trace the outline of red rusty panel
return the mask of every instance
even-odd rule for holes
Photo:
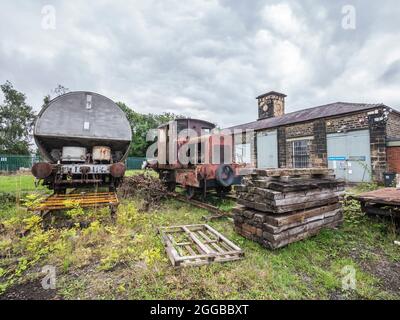
[[[400,173],[400,147],[388,147],[387,150],[387,158],[389,170],[390,172],[399,173]]]
[[[200,187],[200,181],[197,176],[196,170],[177,170],[176,173],[176,182],[181,185],[185,187],[186,186]]]

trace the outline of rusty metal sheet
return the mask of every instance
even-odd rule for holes
[[[400,206],[400,189],[392,188],[384,188],[372,191],[363,193],[353,197],[356,199],[364,202],[375,203]]]

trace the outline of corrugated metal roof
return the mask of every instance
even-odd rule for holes
[[[289,113],[281,116],[259,120],[252,122],[228,128],[229,129],[240,129],[244,130],[246,129],[259,130],[276,127],[289,124],[308,121],[320,118],[330,117],[360,111],[386,106],[383,104],[368,104],[358,103],[336,102],[333,103],[315,107]]]

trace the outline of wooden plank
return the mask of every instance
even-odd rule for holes
[[[306,202],[313,201],[328,199],[340,196],[342,192],[328,191],[321,191],[316,193],[306,194],[300,193],[296,195],[298,196],[292,197],[277,197],[275,198],[273,193],[277,193],[272,191],[269,195],[257,195],[257,196],[253,193],[239,195],[238,200],[243,199],[252,202],[256,202],[266,204],[266,205],[278,207],[279,206],[293,205]]]
[[[400,208],[398,207],[388,206],[382,207],[378,205],[368,205],[364,206],[364,211],[369,215],[378,215],[388,217],[400,218]]]
[[[332,174],[335,172],[331,169],[325,168],[295,168],[291,169],[285,168],[279,168],[277,169],[259,169],[255,170],[255,175],[271,177],[293,176],[316,175],[327,175]]]
[[[236,202],[245,206],[259,211],[272,213],[275,214],[279,214],[289,212],[297,211],[331,204],[336,203],[340,200],[338,196],[332,196],[334,197],[329,197],[320,200],[294,204],[281,206],[274,206],[263,203],[257,203],[240,199]]]
[[[199,240],[195,234],[189,230],[186,226],[182,226],[182,228],[190,237],[198,246],[202,251],[208,254],[212,254],[213,252]]]
[[[289,224],[303,221],[316,216],[323,214],[327,212],[331,212],[337,209],[341,208],[341,203],[337,202],[335,203],[320,207],[303,210],[279,215],[274,215],[264,214],[264,221],[265,223],[275,227],[280,227]],[[256,213],[256,211],[253,212]]]
[[[323,213],[319,215],[314,216],[304,219],[304,220],[286,224],[279,227],[277,227],[270,225],[266,223],[263,224],[263,230],[272,234],[279,234],[286,230],[290,229],[311,223],[312,222],[318,221],[322,221],[326,220],[326,219],[337,215],[342,213],[342,209],[337,209],[335,210]]]
[[[269,232],[263,232],[263,238],[264,238],[270,241],[278,241],[286,239],[299,234],[307,232],[314,229],[319,228],[327,224],[329,224],[338,221],[342,219],[342,215],[341,214],[337,214],[337,215],[325,219],[312,222],[296,227],[283,231],[277,234],[267,233]]]
[[[165,245],[167,254],[173,266],[179,266],[180,262],[179,261],[179,255],[175,248],[173,246],[169,239],[164,232],[161,231],[160,233],[163,241]]]
[[[228,239],[211,227],[207,225],[204,226],[219,239],[220,239],[225,243],[229,245],[229,246],[235,250],[242,252],[242,250],[236,245]]]
[[[271,249],[277,249],[285,246],[291,243],[293,243],[316,235],[323,229],[327,229],[334,228],[341,224],[341,220],[337,221],[320,226],[302,233],[300,233],[291,237],[287,238],[277,241],[269,241],[265,239],[263,242],[263,245]]]
[[[258,195],[262,197],[271,201],[286,200],[284,199],[299,198],[308,197],[316,195],[325,194],[339,193],[343,192],[346,188],[342,187],[323,188],[325,187],[319,188],[306,190],[302,190],[298,191],[298,190],[288,192],[286,191],[278,191],[271,189],[256,187],[248,187],[248,192],[238,193],[238,197],[244,196],[250,194],[254,195]]]

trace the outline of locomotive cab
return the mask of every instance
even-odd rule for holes
[[[208,189],[215,189],[220,193],[228,192],[233,184],[238,184],[242,180],[238,170],[243,166],[233,162],[233,143],[231,134],[226,135],[216,132],[214,124],[202,120],[192,119],[179,119],[158,127],[158,140],[157,145],[158,149],[157,160],[148,164],[148,167],[152,168],[158,172],[161,180],[163,180],[170,191],[174,191],[177,184],[186,189],[189,199],[197,192],[202,192],[204,197]]]

